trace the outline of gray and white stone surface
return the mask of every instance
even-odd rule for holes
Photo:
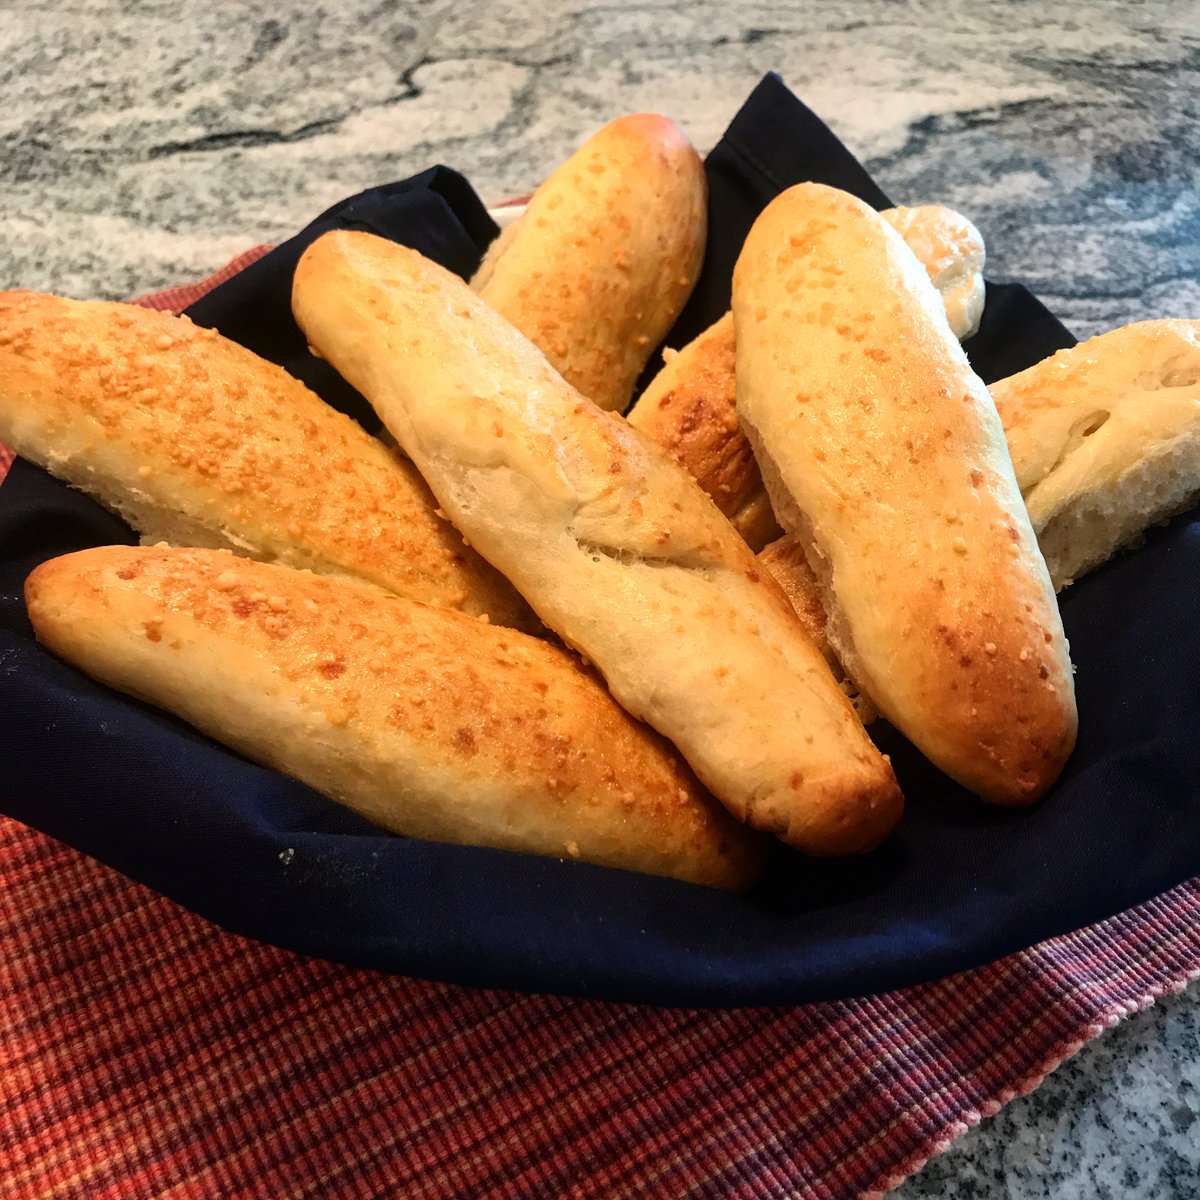
[[[442,161],[463,171],[488,202],[524,192],[599,125],[623,111],[656,110],[676,116],[703,150],[712,145],[760,75],[773,69],[835,129],[898,202],[946,201],[971,216],[988,240],[990,276],[1025,281],[1081,337],[1142,317],[1200,315],[1200,2],[981,4],[955,0],[764,3],[638,0],[534,4],[503,0],[356,0],[323,6],[280,0],[276,4],[4,0],[0,5],[0,283],[87,297],[120,298],[204,276],[250,244],[283,238],[342,196]],[[1136,1200],[1200,1197],[1200,1018],[1195,987],[1127,1021],[1068,1061],[1038,1090],[969,1133],[895,1192],[896,1197],[1120,1197]]]

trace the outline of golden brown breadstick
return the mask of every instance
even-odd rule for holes
[[[390,831],[408,836],[562,856],[737,890],[751,885],[762,866],[762,848],[702,788],[668,744],[620,710],[599,681],[559,647],[449,611],[416,604],[369,585],[234,558],[220,551],[103,547],[51,560],[32,572],[25,592],[38,640],[106,685],[161,706],[254,760],[289,774]]]
[[[752,549],[759,550],[782,532],[771,508],[751,446],[739,426],[736,413],[735,342],[732,315],[728,313],[681,350],[671,355],[627,415],[630,423],[659,443],[693,476]]]
[[[738,351],[738,409],[780,520],[801,541],[822,588],[831,645],[860,690],[938,766],[987,800],[1007,804],[1026,803],[1043,794],[1057,776],[1074,744],[1076,717],[1071,669],[1054,594],[1012,471],[1001,424],[987,390],[970,368],[924,269],[889,223],[848,194],[816,184],[791,188],[769,205],[751,229],[734,273],[733,305]]]
[[[451,525],[436,515],[436,502],[415,468],[280,368],[211,330],[194,326],[189,320],[131,305],[73,300],[28,292],[0,293],[0,441],[121,515],[146,541],[228,548],[239,554],[325,573],[366,579],[405,596],[533,631],[540,625],[506,580],[465,545]]]
[[[1151,525],[1191,505],[1200,493],[1200,321],[1160,320],[1131,324],[1059,352],[1025,371],[992,385],[991,392],[1005,429],[1015,471],[1054,584],[1060,590],[1142,534]]]
[[[536,190],[524,214],[497,238],[472,282],[483,298],[539,347],[558,371],[577,389],[604,409],[624,410],[638,377],[680,312],[697,280],[704,254],[707,215],[704,165],[678,125],[653,113],[618,118],[588,140]]]

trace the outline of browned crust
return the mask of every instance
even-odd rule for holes
[[[219,551],[108,547],[54,559],[35,570],[26,584],[26,601],[39,641],[108,685],[167,708],[208,734],[265,764],[297,777],[396,833],[572,857],[729,888],[748,887],[761,867],[761,846],[711,799],[667,742],[620,710],[597,679],[562,648],[449,611],[412,603],[367,585],[234,558]]]
[[[785,534],[760,550],[756,557],[780,586],[804,628],[822,654],[849,697],[860,720],[867,726],[879,716],[868,698],[857,690],[853,682],[847,678],[845,670],[830,642],[827,634],[828,616],[825,609],[822,585],[809,562],[803,541],[793,535]]]
[[[255,557],[361,578],[423,602],[489,616],[498,623],[537,629],[537,622],[507,581],[468,548],[450,524],[436,516],[433,496],[411,463],[388,449],[281,369],[215,332],[177,317],[131,305],[73,300],[30,292],[0,293],[0,437],[29,459],[120,512],[140,532],[186,544],[198,536]]]
[[[750,444],[741,430],[736,416],[735,341],[732,314],[726,314],[670,359],[650,383],[628,414],[628,421],[661,444],[696,479],[745,540],[756,551],[782,533],[767,498]]]
[[[1159,319],[1128,324],[1062,350],[1019,373],[993,384],[990,390],[1006,431],[1018,484],[1026,494],[1063,463],[1065,456],[1083,447],[1086,437],[1103,426],[1114,413],[1127,408],[1149,412],[1184,399],[1194,402],[1200,397],[1200,320]],[[1149,421],[1156,432],[1159,421]]]
[[[1060,352],[990,389],[1006,430],[1016,476],[1056,588],[1061,589],[1140,538],[1149,526],[1193,505],[1200,490],[1200,321],[1161,319],[1127,325]]]
[[[836,656],[829,644],[826,633],[826,616],[819,583],[810,566],[801,541],[790,535],[784,535],[763,548],[757,556],[783,590],[805,630],[831,666],[836,664]]]
[[[667,118],[652,114],[636,114],[616,119],[588,140],[536,190],[524,214],[498,238],[473,281],[480,294],[542,350],[555,368],[578,390],[606,410],[624,410],[642,369],[681,311],[697,280],[704,255],[707,215],[704,164],[681,129]]]

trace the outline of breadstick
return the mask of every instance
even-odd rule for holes
[[[493,243],[472,283],[485,300],[538,346],[558,371],[578,390],[604,409],[625,409],[639,375],[684,306],[698,277],[705,249],[707,188],[702,162],[678,125],[663,116],[639,114],[616,119],[586,142],[536,190],[524,214]]]
[[[1001,424],[987,390],[968,365],[927,274],[892,226],[859,200],[827,187],[809,184],[790,188],[765,209],[748,236],[734,274],[733,308],[738,350],[738,413],[758,457],[776,514],[788,531],[800,537],[823,591],[831,644],[852,679],[878,709],[944,771],[989,801],[1005,804],[1031,803],[1052,784],[1073,747],[1077,721],[1071,668],[1053,590],[1013,474]]]
[[[305,252],[295,275],[293,303],[298,322],[312,343],[370,402],[430,483],[442,506],[482,553],[509,577],[547,624],[597,666],[619,703],[674,742],[705,785],[739,818],[814,853],[847,853],[874,846],[899,819],[901,800],[889,765],[872,745],[825,663],[773,581],[695,482],[654,443],[579,395],[532,344],[458,280],[414,251],[359,232],[327,233]]]
[[[1191,506],[1200,494],[1200,321],[1160,320],[1131,324],[1065,350],[990,388],[1005,430],[1017,478],[1056,589],[1062,589],[1139,537],[1149,526]]]
[[[620,710],[599,681],[560,647],[450,611],[410,602],[370,585],[239,559],[219,551],[102,547],[51,560],[32,572],[26,587],[27,607],[39,641],[101,682],[166,709],[248,757],[300,780],[387,830],[412,837],[566,857],[733,889],[749,887],[762,867],[762,847],[705,792],[668,744]]]
[[[736,411],[735,342],[732,318],[728,313],[681,350],[671,355],[628,413],[628,420],[664,446],[696,479],[756,552],[782,532],[773,512],[749,444],[738,424]],[[984,298],[984,243],[976,227],[959,213],[938,204],[885,210],[880,214],[899,230],[922,263],[941,296],[951,328],[961,340],[978,329]]]
[[[450,524],[436,516],[436,503],[416,469],[281,369],[215,332],[177,317],[131,305],[72,300],[29,292],[0,293],[0,441],[122,516],[147,542],[230,548],[241,555],[331,574],[366,579],[408,597],[534,631],[539,623],[503,577],[466,546]]]

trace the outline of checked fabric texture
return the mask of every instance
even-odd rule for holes
[[[1200,880],[1193,880],[1127,913],[964,974],[875,997],[787,1008],[716,1011],[653,1008],[469,989],[371,973],[304,958],[231,935],[82,854],[6,818],[0,820],[0,1199],[170,1197],[626,1198],[703,1197],[749,1200],[873,1197],[894,1186],[971,1125],[1025,1091],[1102,1030],[1200,976]],[[145,298],[141,303],[176,311],[263,253],[257,249],[202,284]]]

